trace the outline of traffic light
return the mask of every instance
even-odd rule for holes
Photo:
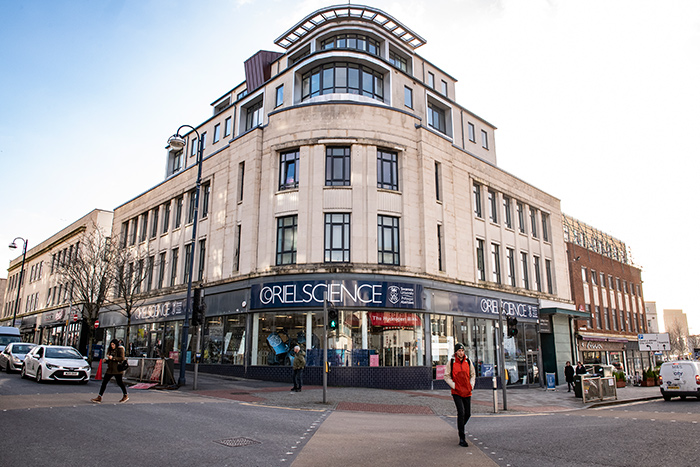
[[[331,330],[336,330],[338,327],[338,311],[333,305],[329,305],[328,310],[328,328]]]
[[[198,326],[203,324],[204,318],[203,287],[195,287],[194,292],[192,307],[192,326]]]
[[[515,337],[518,333],[517,324],[518,320],[514,317],[507,317],[507,336],[510,337]]]

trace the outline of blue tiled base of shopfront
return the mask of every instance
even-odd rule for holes
[[[331,367],[327,380],[329,386],[346,387],[360,387],[384,389],[400,389],[404,390],[431,389],[432,379],[432,369],[428,367]],[[251,366],[245,367],[241,365],[213,365],[199,364],[199,372],[267,381],[284,382],[292,382],[292,368],[288,366]],[[323,379],[322,367],[307,367],[304,371],[304,384],[317,386],[323,384]],[[193,365],[188,365],[188,370],[193,370]]]

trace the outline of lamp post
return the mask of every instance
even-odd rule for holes
[[[180,364],[180,372],[178,382],[178,386],[184,386],[186,383],[186,351],[188,342],[189,328],[189,322],[192,310],[192,278],[196,237],[197,233],[199,195],[201,183],[203,146],[201,137],[195,128],[189,125],[183,125],[178,128],[176,133],[167,140],[171,148],[184,151],[186,147],[186,140],[180,135],[180,131],[184,128],[189,128],[196,134],[197,140],[197,159],[196,161],[198,168],[194,198],[194,216],[192,230],[192,244],[188,267],[187,296],[186,294],[185,314],[182,334],[180,354],[179,360]]]
[[[23,281],[23,276],[28,240],[21,237],[16,237],[8,247],[12,249],[17,249],[16,240],[23,240],[23,256],[21,266],[20,274],[18,283],[17,296],[14,309],[13,315],[12,326],[15,327],[16,318],[19,306],[20,294]]]

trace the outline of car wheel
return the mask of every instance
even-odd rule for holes
[[[663,395],[663,397],[665,401],[669,401],[671,400],[671,396],[669,395]]]
[[[41,383],[42,381],[42,372],[41,367],[39,367],[36,372],[36,376],[35,377],[36,382]]]

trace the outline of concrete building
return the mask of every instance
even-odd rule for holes
[[[666,332],[674,328],[679,328],[681,335],[687,337],[689,334],[689,329],[686,314],[680,309],[664,309],[663,312],[664,328]]]
[[[416,53],[426,39],[380,9],[344,5],[318,10],[300,21],[274,41],[280,52],[260,51],[244,63],[245,80],[212,100],[213,116],[188,133],[185,151],[168,146],[164,181],[115,209],[113,234],[144,263],[143,303],[134,315],[131,354],[179,356],[189,262],[194,262],[193,281],[205,291],[206,315],[200,339],[195,328],[187,352],[188,364],[199,345],[203,357],[199,370],[278,381],[289,379],[290,346],[298,342],[307,348],[307,381],[321,383],[324,295],[339,311],[339,328],[329,334],[330,384],[353,386],[423,388],[443,384],[440,374],[452,354],[455,342],[463,342],[477,367],[480,384],[488,384],[498,369],[496,325],[500,310],[518,319],[518,335],[504,341],[509,384],[539,384],[544,362],[556,369],[558,351],[570,356],[572,342],[568,325],[570,290],[559,200],[497,167],[495,126],[456,102],[454,77]],[[125,336],[125,318],[117,312],[107,312],[99,319],[107,339]],[[552,357],[542,356],[538,318],[546,311]],[[203,147],[201,197],[195,200],[198,137]],[[197,200],[199,212],[197,239],[191,239]]]
[[[96,209],[81,218],[35,246],[29,245],[24,266],[24,277],[21,283],[19,303],[17,300],[17,294],[20,281],[22,262],[22,255],[11,261],[8,271],[8,285],[4,295],[5,303],[0,320],[1,325],[11,325],[16,303],[18,303],[16,325],[20,330],[24,341],[47,344],[72,345],[86,355],[87,347],[80,303],[72,303],[70,284],[64,284],[57,270],[61,265],[71,261],[77,253],[81,240],[97,228],[107,234],[112,230],[113,212]]]
[[[644,357],[648,361],[648,352],[640,352],[638,344],[638,334],[648,332],[642,289],[641,269],[632,263],[626,244],[595,228],[564,214],[564,236],[570,268],[572,297],[578,311],[585,313],[586,320],[576,320],[576,343],[579,359],[586,363],[599,363],[610,364],[631,374],[642,373]]]
[[[647,322],[647,328],[649,333],[660,333],[658,315],[656,304],[656,302],[652,301],[648,301],[644,303]]]

